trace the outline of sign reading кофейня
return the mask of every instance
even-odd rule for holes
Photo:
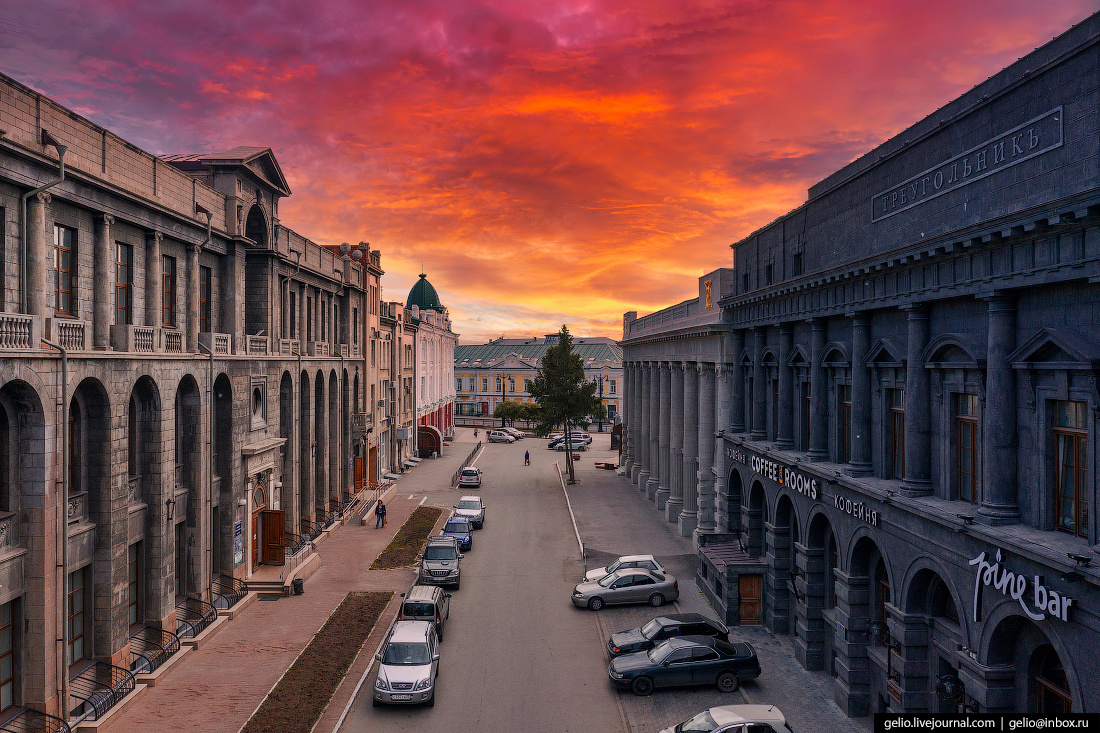
[[[983,143],[872,197],[872,222],[879,221],[1031,158],[1062,146],[1063,140],[1062,107],[1060,106],[1046,113]]]

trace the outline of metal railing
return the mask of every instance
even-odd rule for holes
[[[71,729],[67,722],[61,719],[40,711],[28,708],[23,708],[0,726],[0,731],[7,733],[71,733]]]
[[[73,710],[73,714],[83,714],[93,719],[97,720],[113,706],[135,689],[135,677],[130,671],[101,661],[96,661],[69,680],[69,695],[84,706],[84,711]]]
[[[144,626],[129,637],[130,647],[130,671],[135,674],[146,674],[154,671],[181,648],[178,636],[168,630]]]
[[[300,521],[301,536],[307,541],[314,541],[321,533],[323,528],[319,525],[307,519],[302,518]]]
[[[226,609],[230,608],[246,596],[249,591],[247,583],[235,577],[218,573],[214,575],[211,582],[211,588],[214,595],[214,608]]]
[[[283,545],[286,558],[292,558],[304,549],[309,546],[311,541],[301,535],[289,532],[284,532],[283,541]]]
[[[481,448],[483,444],[480,440],[476,446],[466,458],[459,469],[453,474],[451,481],[451,487],[453,488],[457,486],[460,474],[463,469],[469,466],[475,456]]]
[[[176,633],[179,638],[192,638],[198,635],[216,619],[216,609],[210,604],[195,597],[185,597],[177,602],[176,607],[177,628]]]

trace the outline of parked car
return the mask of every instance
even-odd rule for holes
[[[640,627],[614,633],[608,639],[607,646],[609,653],[613,656],[647,650],[664,640],[680,636],[708,636],[723,640],[729,640],[729,630],[724,624],[695,613],[658,616]]]
[[[464,517],[468,519],[474,529],[479,529],[484,526],[485,520],[486,507],[479,496],[468,495],[461,497],[457,505],[453,506],[456,516]]]
[[[421,561],[418,577],[418,583],[425,585],[440,585],[452,587],[456,590],[460,589],[461,575],[460,561],[463,557],[459,549],[457,540],[453,537],[442,535],[437,535],[428,538],[426,545],[420,557]]]
[[[588,445],[592,443],[592,437],[586,432],[570,432],[569,441],[572,444],[582,443]],[[564,434],[551,434],[550,443],[564,442]]]
[[[560,441],[547,446],[552,449],[561,452],[571,449],[573,451],[588,451],[588,446],[584,443],[574,443],[569,445],[564,441]]]
[[[607,566],[588,570],[585,574],[585,580],[598,580],[606,575],[619,569],[643,568],[661,573],[665,572],[663,567],[655,559],[653,555],[646,554],[642,555],[632,555],[622,556]]]
[[[665,640],[649,650],[618,656],[612,659],[608,669],[610,680],[619,689],[630,689],[634,694],[642,696],[650,694],[654,688],[693,685],[715,685],[722,693],[736,692],[742,680],[754,679],[760,675],[761,670],[755,650],[748,643],[740,642],[735,644],[705,636],[686,636]]]
[[[445,592],[436,586],[414,585],[408,592],[402,594],[403,600],[396,620],[419,620],[433,623],[439,641],[443,642],[444,632],[444,627],[449,616],[449,605],[451,594]]]
[[[458,486],[471,486],[480,487],[482,480],[482,474],[478,468],[470,466],[462,469],[459,474]]]
[[[491,443],[499,442],[506,443],[514,443],[516,439],[514,436],[509,433],[502,430],[493,430],[488,432],[487,440]]]
[[[517,428],[511,427],[504,427],[499,429],[506,432],[507,432],[518,440],[522,439],[527,437],[525,433]]]
[[[605,576],[597,581],[585,581],[577,585],[572,593],[572,602],[579,607],[585,607],[597,612],[606,605],[636,603],[648,603],[652,606],[658,607],[669,601],[678,599],[678,583],[674,576],[659,573],[639,568],[618,570]]]
[[[435,703],[434,689],[438,670],[439,653],[438,640],[431,622],[406,620],[395,623],[380,653],[376,654],[378,665],[374,687],[373,705],[377,707],[383,704],[412,704],[423,703],[430,707]]]
[[[729,705],[710,708],[677,725],[663,729],[660,733],[742,733],[746,728],[753,733],[762,733],[767,730],[777,733],[794,733],[783,714],[778,708],[768,705]]]
[[[472,549],[472,528],[468,519],[464,517],[452,516],[444,526],[442,534],[453,537],[458,541],[459,549],[465,551]]]

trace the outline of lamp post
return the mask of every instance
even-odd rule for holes
[[[603,399],[604,379],[604,375],[599,375],[599,395],[598,420],[598,431],[602,434],[603,412]]]

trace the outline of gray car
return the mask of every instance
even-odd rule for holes
[[[429,537],[421,557],[421,561],[417,582],[422,585],[438,585],[450,587],[456,590],[460,588],[461,576],[460,561],[464,556],[459,550],[458,542],[455,537],[443,535]]]
[[[434,628],[429,621],[396,621],[383,649],[376,657],[378,664],[372,702],[375,707],[385,704],[425,704],[430,707],[435,705],[435,683],[438,671],[439,651],[438,642]]]
[[[460,498],[458,504],[454,505],[455,512],[455,516],[466,518],[474,529],[478,529],[482,528],[485,522],[485,506],[480,497],[473,495],[467,495]]]
[[[606,605],[618,604],[645,603],[657,607],[678,598],[678,583],[674,576],[637,568],[614,571],[597,581],[586,581],[577,585],[573,591],[571,601],[578,607],[598,611]]]

